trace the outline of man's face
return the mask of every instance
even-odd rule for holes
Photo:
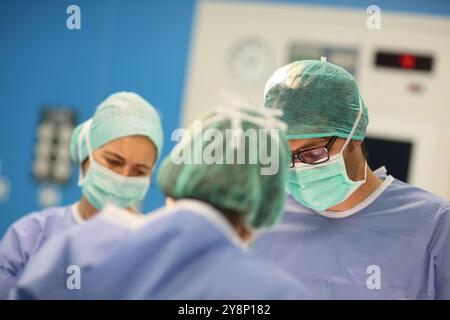
[[[364,173],[361,169],[365,161],[361,149],[361,145],[362,141],[351,140],[343,152],[344,159],[348,176],[351,179],[355,181],[360,180],[364,178]],[[300,151],[317,147],[317,148],[321,148],[325,147],[332,137],[327,137],[325,138],[301,139],[294,139],[288,141],[292,155]],[[333,145],[329,150],[330,157],[339,153],[345,143],[345,139],[341,138],[337,138]]]

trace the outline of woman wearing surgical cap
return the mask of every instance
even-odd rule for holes
[[[7,298],[11,289],[22,272],[31,256],[39,250],[46,240],[61,232],[90,218],[108,202],[127,209],[131,214],[138,214],[137,205],[144,199],[149,187],[151,174],[162,149],[163,135],[159,116],[153,107],[139,95],[131,92],[118,92],[110,96],[100,104],[92,118],[81,124],[74,130],[71,143],[71,157],[80,169],[79,185],[83,194],[79,202],[67,206],[50,208],[29,214],[15,222],[7,231],[0,245],[0,298]]]
[[[289,154],[286,136],[283,130],[284,124],[273,116],[272,112],[263,109],[248,111],[230,107],[216,110],[201,120],[201,127],[193,126],[162,164],[158,174],[158,184],[166,195],[172,199],[172,205],[160,209],[145,217],[132,216],[110,206],[90,222],[52,239],[34,258],[20,280],[12,296],[21,299],[300,299],[309,297],[301,284],[266,260],[252,256],[249,247],[256,233],[267,230],[281,219],[285,197],[285,187]],[[65,271],[68,265],[77,265],[81,277],[80,290],[67,290],[66,283],[68,276]],[[244,138],[240,143],[230,144],[222,138],[227,137],[231,129],[233,133],[244,132],[250,136],[254,133],[254,140]],[[246,162],[228,161],[231,156],[235,159],[245,155]]]

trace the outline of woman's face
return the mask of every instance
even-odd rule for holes
[[[100,164],[116,173],[126,177],[142,177],[151,175],[152,169],[155,164],[157,152],[156,148],[149,138],[144,136],[128,136],[111,141],[98,149],[94,150],[93,155],[94,159]],[[83,171],[85,173],[89,165],[89,160],[87,159],[83,164]]]

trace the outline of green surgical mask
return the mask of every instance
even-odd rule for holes
[[[150,177],[126,177],[116,173],[96,162],[93,157],[89,137],[89,131],[91,122],[87,122],[80,136],[79,146],[81,146],[81,140],[86,136],[89,155],[89,168],[84,178],[80,167],[79,185],[82,189],[82,193],[87,199],[96,209],[101,210],[107,203],[111,203],[123,208],[133,207],[143,200],[147,192],[150,185]]]
[[[350,141],[359,122],[362,112],[361,99],[360,106],[358,115],[351,131],[339,153],[331,157],[330,160],[322,164],[313,165],[302,163],[298,163],[295,167],[290,170],[288,177],[288,189],[292,196],[300,203],[305,206],[317,211],[322,211],[332,207],[344,201],[363,184],[365,183],[367,176],[367,162],[365,165],[365,177],[363,180],[353,181],[348,177],[343,156],[343,151]]]

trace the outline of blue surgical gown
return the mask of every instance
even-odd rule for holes
[[[270,262],[253,255],[240,245],[230,226],[218,212],[207,204],[193,200],[180,200],[172,207],[153,214],[145,219],[141,226],[137,227],[138,223],[133,223],[131,228],[122,223],[118,224],[117,214],[110,208],[97,217],[49,241],[39,253],[34,256],[19,282],[13,297],[23,299],[208,299],[296,299],[309,298],[303,286]],[[69,265],[78,265],[80,272],[80,289],[67,290],[66,283],[68,275],[65,271]]]
[[[0,299],[4,299],[8,298],[9,291],[14,285],[18,277],[20,276],[32,255],[37,252],[46,241],[51,237],[70,227],[75,225],[80,221],[77,217],[74,211],[74,205],[69,206],[49,208],[41,211],[32,213],[23,217],[10,226],[5,234],[0,244]]]
[[[397,180],[390,176],[384,176],[384,183],[362,203],[349,211],[338,213],[345,218],[331,218],[327,215],[321,215],[303,206],[290,196],[287,200],[284,219],[280,225],[257,240],[255,249],[258,254],[272,260],[296,278],[302,280],[307,289],[315,292],[319,298],[328,299],[450,299],[450,211],[449,202],[430,193]]]

